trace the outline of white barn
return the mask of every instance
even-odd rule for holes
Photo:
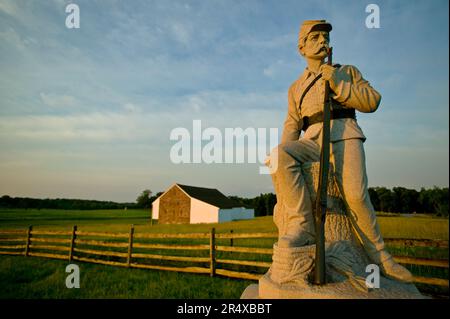
[[[174,184],[166,191],[152,202],[152,215],[153,219],[158,219],[158,224],[203,223],[215,223],[254,218],[254,209],[242,207],[242,205],[232,200],[216,189],[190,186],[178,184]]]

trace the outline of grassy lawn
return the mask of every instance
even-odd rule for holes
[[[419,217],[378,217],[378,219],[383,236],[387,238],[404,238],[427,239],[442,239],[449,240],[449,220],[441,218],[434,218],[418,216]]]
[[[258,217],[252,220],[236,221],[218,224],[164,225],[150,224],[150,210],[96,210],[92,211],[62,210],[40,210],[30,209],[28,210],[0,210],[0,229],[24,229],[30,225],[37,229],[60,230],[70,230],[73,225],[78,225],[78,229],[86,231],[128,232],[130,225],[134,223],[136,232],[172,233],[201,232],[209,232],[211,228],[215,227],[217,232],[228,232],[232,230],[236,232],[276,232],[277,230],[272,220],[272,216]],[[432,218],[424,216],[410,217],[391,217],[379,216],[378,219],[383,236],[387,238],[409,238],[448,239],[449,220],[441,218]]]
[[[28,258],[20,256],[0,256],[0,299],[7,298],[33,299],[50,298],[87,298],[91,299],[102,298],[148,298],[207,299],[218,298],[237,299],[248,285],[253,282],[249,281],[215,277],[211,278],[207,275],[190,274],[164,271],[132,269],[84,263],[77,263],[80,268],[80,289],[69,289],[64,285],[68,273],[64,272],[68,262],[64,261],[36,258]]]
[[[33,257],[9,256],[0,255],[0,298],[237,298],[251,281],[225,278],[212,278],[202,275],[150,270],[130,269],[78,262],[81,272],[81,289],[67,289],[64,284],[66,276],[65,269],[67,262]],[[218,233],[233,231],[237,233],[242,232],[277,232],[271,216],[259,217],[251,220],[237,221],[218,224],[166,225],[150,224],[149,210],[109,210],[87,211],[41,210],[0,210],[0,229],[24,229],[30,225],[39,230],[70,230],[75,223],[81,231],[118,232],[128,232],[131,224],[135,225],[135,233],[180,233],[209,232],[213,226]],[[427,216],[397,217],[378,216],[384,238],[407,238],[448,239],[448,219],[431,218]],[[436,248],[407,248],[387,247],[390,252],[397,255],[431,258],[448,259],[448,249]],[[448,278],[448,269],[419,266],[406,266],[417,276]],[[271,256],[245,253],[218,252],[216,258],[255,260],[271,262]],[[275,239],[234,239],[234,246],[271,247]],[[208,251],[179,250],[175,251],[153,250],[152,253],[186,256],[208,256]],[[168,239],[143,240],[143,241],[191,244],[208,243],[208,240]],[[231,265],[217,266],[232,270],[264,273],[265,269],[261,268]],[[223,239],[217,241],[217,245],[229,245],[231,241]],[[441,289],[436,289],[436,293],[446,293]],[[196,266],[209,267],[205,264]],[[118,248],[125,253],[126,249]]]
[[[65,229],[70,228],[74,225],[85,226],[93,226],[99,231],[103,229],[106,231],[114,231],[116,226],[123,227],[132,224],[144,224],[149,223],[150,210],[94,210],[90,211],[76,210],[29,209],[25,210],[15,209],[4,209],[0,211],[0,229],[11,228],[9,229],[25,228],[30,225],[37,226],[44,229]]]

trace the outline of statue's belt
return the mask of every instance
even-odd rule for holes
[[[330,119],[338,119],[349,118],[356,119],[356,116],[355,109],[345,108],[347,109],[332,109],[331,111],[331,115]],[[319,123],[323,122],[323,112],[318,112],[310,116],[306,116],[302,118],[303,120],[303,125],[302,130],[305,131],[307,130],[309,126]]]

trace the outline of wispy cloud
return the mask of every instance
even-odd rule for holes
[[[0,2],[0,10],[7,14],[11,16],[15,16],[17,15],[19,10],[17,6],[15,1],[11,0],[2,0],[4,1]]]
[[[41,92],[40,95],[41,99],[43,102],[45,104],[52,107],[70,107],[75,105],[76,104],[76,100],[73,96],[67,95],[58,95],[50,93],[48,94]]]

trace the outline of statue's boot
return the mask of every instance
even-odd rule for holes
[[[382,273],[388,278],[404,282],[409,282],[407,283],[413,282],[413,276],[409,270],[394,261],[392,257],[390,257],[382,262],[379,266]]]

